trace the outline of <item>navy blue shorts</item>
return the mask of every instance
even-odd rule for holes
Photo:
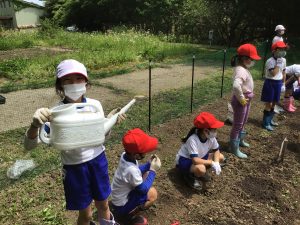
[[[114,211],[116,214],[121,215],[127,215],[133,210],[137,207],[141,205],[144,205],[148,199],[148,198],[147,194],[143,194],[138,191],[134,190],[133,190],[129,193],[128,198],[128,202],[123,206],[117,206],[113,205]]]
[[[110,196],[111,190],[108,172],[108,163],[104,152],[95,158],[87,162],[81,164],[75,165],[64,165],[63,168],[64,177],[63,181],[66,201],[66,208],[69,210],[81,210],[87,208],[91,203],[93,199],[99,201],[105,200]]]
[[[281,88],[283,83],[282,80],[278,80],[266,79],[263,86],[261,98],[261,101],[266,102],[279,102],[281,93]]]
[[[190,169],[193,163],[192,164],[192,159],[188,158],[187,158],[180,156],[178,164],[176,166],[181,172],[186,173],[190,173]],[[209,153],[208,153],[203,157],[201,158],[207,160],[209,156]]]

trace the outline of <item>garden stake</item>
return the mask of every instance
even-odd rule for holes
[[[149,59],[149,114],[148,129],[150,133],[151,131],[151,59]]]
[[[267,39],[265,43],[267,43],[265,45],[265,49],[263,62],[262,73],[262,79],[264,76],[265,65],[268,49],[269,49],[269,45],[268,44],[269,40]]]
[[[287,138],[285,138],[282,143],[281,146],[278,156],[276,160],[277,163],[283,162],[284,154],[287,147],[287,142],[288,142]]]
[[[221,99],[223,96],[223,89],[224,77],[225,65],[226,53],[226,49],[224,49],[223,62],[222,78],[221,91]]]
[[[191,104],[190,111],[192,114],[193,108],[193,93],[194,79],[194,67],[195,59],[195,55],[193,55],[192,66],[192,78],[191,93]]]

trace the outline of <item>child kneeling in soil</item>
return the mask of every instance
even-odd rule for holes
[[[183,174],[184,178],[188,185],[196,189],[201,189],[201,186],[198,180],[202,181],[203,185],[203,189],[206,189],[205,185],[210,179],[207,174],[207,170],[210,166],[213,170],[218,176],[221,172],[221,168],[220,163],[224,162],[224,155],[220,153],[219,145],[216,139],[217,133],[217,128],[221,128],[224,124],[224,123],[216,119],[215,116],[210,113],[206,112],[201,112],[194,120],[194,126],[189,132],[186,137],[182,139],[183,143],[179,151],[176,156],[176,166]]]
[[[118,221],[125,224],[140,224],[138,225],[148,224],[146,218],[136,214],[139,210],[148,208],[154,203],[157,198],[157,191],[152,185],[156,175],[156,171],[160,169],[161,165],[160,159],[156,156],[152,155],[150,160],[146,163],[142,165],[138,165],[138,160],[142,160],[147,153],[156,150],[158,143],[157,139],[148,135],[138,128],[130,130],[124,135],[122,142],[125,150],[121,156],[118,167],[114,175],[112,186],[112,209]]]

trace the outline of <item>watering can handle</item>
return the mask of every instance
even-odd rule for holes
[[[49,139],[48,134],[45,130],[45,124],[44,124],[40,127],[39,132],[39,137],[42,142],[46,144],[50,144],[50,137]]]
[[[96,112],[100,112],[101,111],[99,107],[97,105],[90,103],[73,103],[73,104],[76,108],[79,107],[84,107],[89,106],[93,107],[96,111]]]

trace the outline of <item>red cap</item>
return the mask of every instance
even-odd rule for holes
[[[126,152],[131,153],[141,154],[146,153],[153,151],[157,148],[158,142],[157,138],[152,137],[147,134],[139,128],[134,128],[136,129],[129,130],[124,136],[122,140],[124,148],[125,148]]]
[[[225,125],[224,124],[224,123],[216,119],[215,116],[210,113],[206,112],[202,112],[194,119],[194,123],[195,127],[199,128],[203,128],[212,129],[219,128]]]
[[[259,60],[262,58],[258,55],[256,47],[254,45],[250,44],[244,44],[242,45],[237,49],[238,55],[243,56],[247,56],[254,60]]]
[[[274,42],[276,43],[272,44],[271,49],[273,51],[277,49],[278,48],[286,48],[287,47],[285,43],[282,41],[277,41],[279,42]]]

